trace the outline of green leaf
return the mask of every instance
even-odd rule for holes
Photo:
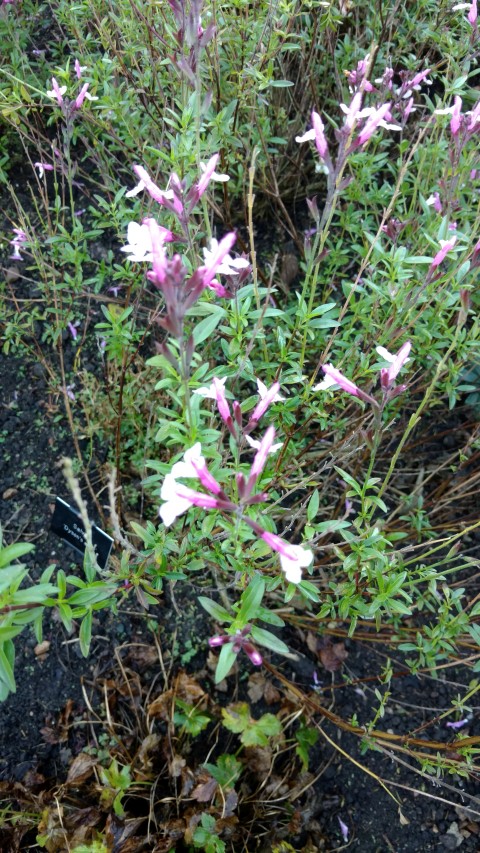
[[[0,570],[0,593],[12,586],[18,587],[27,573],[27,570],[19,564],[15,565],[9,565]]]
[[[229,622],[233,621],[232,615],[221,605],[203,596],[198,596],[198,600],[202,607],[218,622]]]
[[[221,649],[215,673],[215,683],[218,683],[226,677],[235,663],[237,657],[236,653],[233,649],[232,643],[226,643]]]
[[[242,594],[241,599],[241,607],[237,618],[245,624],[256,617],[265,591],[265,583],[260,575],[254,575],[247,588]]]
[[[228,754],[222,754],[217,760],[216,765],[207,763],[203,766],[207,771],[217,782],[223,789],[233,788],[243,769],[243,765],[234,755]]]
[[[479,647],[480,645],[480,626],[476,624],[472,624],[467,627],[468,632],[477,644]]]
[[[6,640],[0,647],[0,680],[6,684],[10,692],[16,692],[16,685],[13,671],[14,659],[14,648],[11,640]]]
[[[295,751],[301,760],[303,765],[303,770],[307,772],[309,763],[309,751],[311,747],[315,745],[318,739],[318,731],[314,728],[306,726],[302,724],[295,734],[297,745]]]
[[[213,313],[197,323],[193,331],[193,339],[196,347],[197,346],[208,338],[216,328],[224,316],[226,311],[222,308],[222,309]]]
[[[91,642],[92,622],[92,610],[88,610],[84,617],[80,626],[79,636],[80,646],[83,656],[87,658]]]
[[[315,489],[309,501],[307,508],[307,518],[310,523],[317,517],[319,506],[319,493],[318,489]]]
[[[362,491],[362,488],[358,482],[349,474],[343,469],[337,466],[334,466],[335,470],[341,475],[342,479],[344,479],[347,484],[351,486],[351,487],[357,495],[361,495]]]
[[[21,557],[30,552],[34,549],[34,545],[27,543],[16,543],[1,549],[0,550],[0,569],[2,569]]]
[[[266,713],[258,720],[256,724],[263,734],[269,738],[277,736],[282,733],[282,726],[280,720],[274,715],[270,713]]]
[[[250,725],[251,721],[249,708],[247,704],[248,703],[240,702],[222,709],[223,726],[233,733],[240,734]]]
[[[272,650],[280,654],[289,654],[289,648],[285,643],[268,630],[255,626],[251,629],[251,635],[254,640],[261,645]]]
[[[117,587],[112,584],[107,584],[100,581],[94,583],[81,589],[71,595],[67,600],[69,605],[74,606],[90,606],[98,602],[103,601],[113,595],[116,591]]]
[[[173,720],[175,724],[183,727],[187,733],[194,737],[201,733],[206,728],[210,722],[210,717],[198,710],[193,706],[177,698],[175,701],[176,706],[180,709],[174,712]]]

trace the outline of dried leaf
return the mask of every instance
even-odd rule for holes
[[[182,779],[181,796],[184,797],[188,797],[195,783],[195,778],[193,772],[188,768],[183,768],[181,775]]]
[[[42,642],[37,644],[34,648],[34,653],[39,660],[44,660],[46,657],[49,650],[51,643],[47,639]]]
[[[207,775],[206,780],[202,773],[202,777],[206,781],[201,781],[194,789],[191,794],[192,798],[199,802],[209,802],[213,797],[218,787],[218,783],[211,776]]]
[[[249,677],[247,690],[250,700],[254,703],[258,701],[263,697],[266,680],[264,675],[260,672],[255,672]]]
[[[271,681],[267,679],[265,684],[264,695],[264,699],[267,705],[271,705],[280,701],[281,697],[280,691],[275,687]]]
[[[223,817],[218,820],[216,824],[216,829],[218,833],[222,832],[223,836],[227,838],[232,835],[235,828],[238,823],[238,817],[233,814],[238,804],[238,796],[236,791],[232,789],[226,795],[222,810]]]
[[[56,744],[61,742],[65,742],[68,738],[69,720],[73,711],[73,700],[69,699],[62,710],[56,723],[48,721],[48,725],[39,730],[46,742],[52,744]]]
[[[77,755],[70,766],[67,777],[66,784],[78,786],[88,778],[92,773],[97,761],[91,756],[83,752]]]
[[[152,716],[157,716],[167,721],[171,719],[175,699],[178,698],[195,707],[200,710],[204,709],[208,702],[208,696],[195,679],[183,672],[179,672],[174,687],[160,695],[148,706],[148,713]]]
[[[333,644],[329,642],[319,651],[319,656],[322,664],[327,671],[332,672],[338,671],[342,666],[344,660],[348,657],[348,653],[343,642],[335,643]]]
[[[12,488],[8,488],[3,492],[2,497],[3,500],[8,500],[13,497],[18,493],[18,489],[13,487]]]
[[[156,734],[150,734],[144,738],[138,751],[137,758],[143,769],[150,769],[152,765],[151,753],[158,751],[160,743],[160,736]]]
[[[130,646],[124,662],[136,665],[141,670],[146,669],[158,663],[158,652],[155,646],[144,644]]]
[[[183,768],[186,766],[186,761],[182,756],[178,754],[174,754],[168,765],[170,777],[171,776],[175,778],[179,777],[182,773]]]
[[[245,749],[245,756],[247,760],[247,765],[249,770],[256,774],[256,775],[260,781],[264,781],[270,773],[272,765],[272,750],[268,747],[249,747]]]

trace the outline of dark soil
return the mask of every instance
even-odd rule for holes
[[[319,739],[310,771],[319,778],[292,803],[296,819],[285,838],[295,850],[332,851],[343,847],[339,818],[349,827],[349,849],[373,853],[460,850],[464,853],[476,853],[480,848],[480,790],[474,779],[463,780],[454,776],[436,780],[433,773],[422,771],[405,750],[389,754],[371,750],[361,753],[359,739],[339,729],[316,715],[328,739]],[[65,779],[70,762],[91,740],[87,722],[96,708],[101,713],[102,698],[95,685],[112,682],[119,670],[114,648],[130,643],[150,643],[145,614],[136,603],[131,612],[99,614],[94,623],[94,639],[89,660],[82,659],[76,636],[69,637],[54,617],[45,626],[44,639],[51,643],[43,660],[35,654],[36,639],[27,630],[17,641],[17,692],[9,697],[0,711],[0,775],[4,794],[17,783],[34,779],[46,790],[53,790]],[[61,401],[50,397],[43,369],[36,363],[0,356],[0,424],[1,458],[0,478],[1,522],[6,542],[27,541],[35,543],[35,551],[26,557],[33,578],[53,561],[68,571],[81,571],[73,553],[48,530],[56,494],[70,501],[59,462],[62,456],[75,455]],[[384,689],[376,678],[386,660],[384,648],[346,642],[348,653],[342,672],[328,673],[295,633],[291,639],[298,652],[297,662],[272,657],[273,666],[325,707],[348,722],[355,714],[360,725],[371,720],[378,705],[375,688]],[[412,677],[400,659],[392,662],[395,674],[386,713],[376,727],[399,734],[412,733],[433,720],[419,735],[445,742],[456,736],[435,718],[450,707],[454,698],[465,693],[466,671],[441,670],[438,680],[426,675]],[[168,604],[153,607],[148,617],[158,621],[158,637],[165,652],[164,665],[170,667],[173,655],[186,671],[197,676],[214,701],[224,705],[231,700],[234,678],[238,679],[235,698],[247,698],[241,674],[248,670],[248,662],[229,682],[228,694],[216,691],[205,653],[206,620],[196,609],[194,593],[189,601],[167,598]],[[154,696],[161,692],[162,671],[153,663],[140,675]],[[268,820],[263,818],[264,840],[249,850],[283,849],[268,841]],[[479,734],[476,710],[462,732],[466,736]],[[252,713],[257,717],[267,709],[252,703]],[[367,771],[382,779],[390,794]],[[15,849],[7,839],[1,849]],[[282,692],[282,684],[272,676],[272,681]],[[314,670],[321,684],[314,685]]]

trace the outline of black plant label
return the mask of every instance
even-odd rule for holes
[[[55,502],[55,507],[51,523],[51,530],[83,556],[86,550],[85,529],[82,519],[78,512],[60,498],[56,497]],[[113,539],[93,523],[92,528],[92,539],[98,564],[101,569],[105,569],[107,564],[113,543]]]

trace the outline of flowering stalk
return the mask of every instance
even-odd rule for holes
[[[265,493],[252,494],[259,477],[263,470],[275,436],[274,427],[269,427],[256,453],[248,478],[239,472],[236,479],[239,500],[231,500],[220,485],[208,470],[205,460],[201,453],[201,446],[199,442],[186,452],[182,461],[175,463],[163,483],[160,496],[164,502],[160,508],[159,513],[165,525],[169,526],[190,508],[195,506],[208,510],[212,509],[234,516],[249,526],[257,536],[267,543],[271,549],[279,553],[281,566],[287,580],[297,585],[301,580],[301,570],[313,561],[313,552],[298,545],[292,545],[275,534],[268,532],[245,514],[245,509],[250,506],[268,500]],[[206,492],[200,492],[192,489],[176,481],[180,478],[198,479]]]
[[[356,69],[347,73],[353,95],[350,105],[340,104],[340,109],[345,113],[344,124],[337,133],[338,145],[336,160],[332,159],[323,121],[316,112],[312,112],[312,129],[295,140],[300,143],[309,140],[315,141],[316,148],[327,176],[327,193],[322,214],[317,221],[317,231],[313,245],[309,251],[307,269],[300,301],[305,302],[308,290],[310,291],[306,316],[310,316],[315,302],[316,284],[319,279],[320,264],[339,195],[345,185],[343,175],[350,153],[357,148],[366,146],[378,127],[400,130],[400,126],[391,123],[391,104],[387,102],[375,107],[363,107],[364,94],[375,90],[368,78],[371,62],[369,55],[359,62]],[[308,330],[306,326],[303,333],[300,360],[300,371],[305,363]],[[300,322],[300,315],[296,327]]]
[[[372,405],[376,419],[380,423],[379,417],[388,401],[405,390],[406,385],[396,386],[395,381],[400,371],[409,359],[409,355],[411,348],[411,342],[407,341],[396,354],[392,354],[385,348],[379,345],[376,349],[377,353],[389,364],[388,368],[382,368],[380,372],[380,382],[383,393],[381,404],[373,397],[364,391],[330,363],[322,366],[325,377],[322,381],[313,387],[312,391],[323,391],[337,385],[345,392],[362,400]]]

